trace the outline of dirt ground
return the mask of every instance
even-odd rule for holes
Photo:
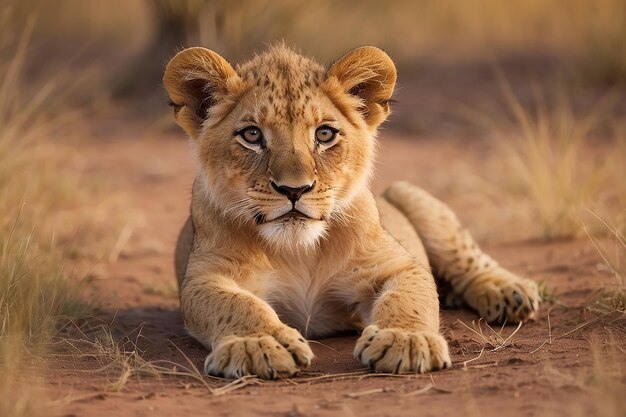
[[[230,382],[207,377],[202,381],[186,377],[132,375],[123,387],[113,387],[120,375],[119,368],[102,368],[103,364],[85,355],[57,355],[48,364],[49,396],[54,400],[49,410],[52,416],[106,416],[190,415],[194,413],[213,416],[396,416],[465,414],[490,416],[575,415],[617,415],[624,412],[624,400],[604,392],[599,368],[616,364],[623,370],[626,323],[620,313],[603,313],[590,308],[598,289],[610,281],[609,274],[601,268],[601,258],[587,239],[557,242],[522,241],[485,245],[485,249],[504,265],[535,280],[547,282],[549,290],[558,293],[558,304],[544,303],[535,322],[491,330],[482,324],[483,338],[471,330],[477,315],[467,311],[442,311],[442,316],[453,359],[453,368],[427,375],[396,376],[369,374],[351,356],[357,334],[344,335],[311,343],[316,356],[311,368],[291,380],[272,382],[248,379],[236,391],[218,390]],[[120,234],[120,251],[113,261],[89,267],[93,281],[88,288],[99,300],[99,316],[110,325],[115,338],[132,340],[144,359],[189,365],[185,356],[200,370],[207,351],[184,332],[178,308],[173,267],[173,253],[176,236],[187,215],[194,169],[189,147],[180,131],[150,132],[141,123],[128,126],[118,122],[112,124],[81,150],[92,163],[89,172],[104,176],[124,194],[132,216]],[[470,142],[455,134],[458,125],[441,123],[444,115],[431,112],[419,120],[431,136],[407,134],[407,123],[399,123],[403,129],[386,129],[381,133],[377,172],[372,188],[379,193],[393,180],[407,179],[425,187],[447,173],[449,161],[462,159],[469,166],[481,164],[488,149],[479,139]],[[409,84],[400,93],[399,113],[405,121],[420,110]],[[450,203],[471,228],[474,214],[464,211],[463,199],[436,188],[431,191]],[[443,108],[443,104],[434,100],[420,104],[425,108]],[[437,88],[437,83],[415,87],[421,92]],[[617,346],[617,356],[611,356],[610,346]],[[458,90],[450,88],[449,100]],[[431,129],[429,123],[443,130]]]

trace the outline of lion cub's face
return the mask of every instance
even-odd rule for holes
[[[375,48],[367,47],[354,50],[328,69],[283,47],[275,47],[234,70],[221,56],[202,48],[190,48],[178,54],[169,64],[163,80],[172,100],[178,122],[194,140],[201,169],[198,179],[204,187],[209,201],[228,220],[251,224],[266,242],[280,249],[313,246],[324,234],[330,223],[341,219],[344,211],[356,194],[364,187],[371,172],[376,129],[389,113],[388,103],[395,83],[395,68],[387,55]]]

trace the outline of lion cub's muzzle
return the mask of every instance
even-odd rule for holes
[[[314,181],[310,184],[302,185],[294,187],[283,185],[279,185],[275,182],[271,181],[272,188],[279,193],[287,197],[294,207],[296,202],[300,199],[302,195],[308,192],[312,191],[316,184],[316,181]]]
[[[286,197],[289,203],[285,202],[285,210],[281,210],[281,213],[268,220],[271,221],[287,221],[292,220],[296,221],[319,220],[319,218],[308,208],[306,203],[302,197],[307,193],[313,191],[316,185],[316,180],[308,184],[297,186],[283,185],[271,180],[270,182],[273,189],[278,193]]]

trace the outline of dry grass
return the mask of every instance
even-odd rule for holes
[[[511,98],[521,132],[520,136],[509,141],[501,141],[504,158],[511,168],[509,180],[518,181],[511,186],[522,192],[522,196],[528,197],[530,217],[539,222],[543,237],[547,239],[565,238],[582,235],[582,230],[580,218],[586,208],[594,207],[604,212],[614,212],[622,209],[621,204],[610,207],[616,199],[620,199],[626,186],[626,181],[618,172],[624,161],[622,155],[615,153],[610,145],[594,158],[589,158],[589,153],[593,152],[593,144],[590,137],[590,132],[596,122],[596,113],[576,117],[569,107],[565,99],[560,99],[558,104],[550,110],[545,105],[534,117],[528,114]],[[615,138],[616,142],[624,138]]]
[[[608,339],[603,340],[593,339],[590,341],[593,358],[593,364],[591,372],[586,379],[586,385],[590,391],[591,396],[597,400],[594,402],[595,406],[594,415],[607,417],[620,415],[626,408],[626,398],[623,396],[626,391],[626,367],[623,360],[625,352],[619,345],[617,341],[609,337]]]
[[[23,77],[29,42],[36,21],[29,19],[16,45],[0,42],[0,397],[12,401],[0,401],[0,415],[21,417],[42,414],[42,388],[39,383],[36,358],[43,354],[46,344],[54,334],[57,327],[67,316],[76,317],[85,314],[89,307],[79,296],[81,282],[72,279],[64,266],[64,256],[81,237],[77,234],[78,226],[86,235],[90,228],[91,214],[77,209],[87,198],[84,183],[72,162],[71,146],[52,140],[59,129],[75,123],[77,115],[73,112],[52,116],[47,110],[53,97],[58,100],[57,90],[63,83],[58,79],[48,79],[41,83],[24,82]],[[62,221],[68,212],[72,212],[73,223]],[[0,39],[8,39],[0,32]]]
[[[64,314],[76,314],[83,308],[68,284],[58,253],[53,247],[54,242],[41,240],[36,231],[46,226],[46,213],[58,198],[59,194],[52,179],[56,176],[47,164],[39,165],[37,155],[41,156],[37,138],[49,128],[47,123],[32,123],[45,98],[45,94],[24,100],[19,96],[18,86],[32,22],[24,34],[14,56],[1,66],[0,79],[0,237],[0,374],[0,397],[16,400],[0,402],[0,415],[23,416],[33,415],[39,412],[40,402],[32,400],[40,395],[40,389],[30,381],[25,381],[23,375],[26,361],[32,353],[37,353],[42,343],[51,335],[57,317]]]
[[[247,386],[262,383],[259,379],[253,376],[247,376],[234,380],[230,380],[206,375],[197,368],[193,361],[174,344],[171,343],[183,358],[182,363],[161,359],[154,360],[146,359],[145,354],[140,347],[142,336],[141,326],[130,333],[116,338],[113,333],[109,324],[100,322],[95,325],[72,326],[69,332],[75,337],[65,336],[57,340],[53,349],[57,358],[65,359],[71,358],[74,364],[78,360],[87,360],[90,365],[84,372],[90,374],[100,375],[106,377],[106,382],[102,387],[102,392],[119,392],[124,390],[130,381],[134,380],[139,382],[145,379],[159,382],[167,378],[173,378],[205,388],[211,394],[216,396],[223,395]],[[98,363],[99,367],[94,369],[90,359]]]
[[[499,330],[496,330],[481,318],[477,321],[472,320],[472,325],[471,327],[458,319],[455,321],[463,326],[473,334],[477,342],[483,345],[483,350],[487,347],[491,348],[491,351],[498,351],[510,345],[515,335],[519,331],[523,324],[521,321],[512,332],[506,336],[504,334],[505,322]],[[484,324],[487,330],[483,330],[481,323]],[[468,362],[463,365],[465,367]]]
[[[596,301],[596,307],[599,307],[601,311],[618,311],[624,313],[626,312],[626,238],[620,229],[623,229],[609,222],[591,211],[589,211],[591,221],[602,227],[607,231],[606,235],[600,238],[594,236],[584,227],[588,237],[605,264],[602,265],[611,276],[611,282],[600,289],[598,297]]]
[[[498,73],[504,94],[509,104],[509,111],[487,116],[468,109],[466,115],[473,123],[484,126],[495,140],[490,156],[480,173],[465,181],[469,187],[489,201],[486,207],[495,210],[488,217],[492,230],[487,233],[494,235],[493,229],[503,230],[496,235],[505,241],[513,223],[518,226],[514,231],[516,239],[541,238],[551,240],[585,236],[585,227],[582,220],[590,209],[604,217],[615,219],[620,232],[624,233],[626,210],[626,120],[606,120],[604,116],[612,106],[614,96],[610,95],[588,107],[586,112],[576,111],[568,94],[562,88],[550,96],[536,89],[533,110],[521,104],[502,75]],[[595,233],[608,231],[601,225],[595,223],[590,229]],[[555,97],[549,101],[546,96]]]
[[[581,409],[579,404],[566,406],[562,412],[568,415],[577,416],[585,416],[590,415],[611,417],[621,415],[626,407],[626,399],[623,394],[626,390],[626,370],[623,359],[625,352],[616,339],[609,333],[593,333],[589,339],[590,353],[592,360],[590,366],[582,367],[576,370],[558,369],[555,363],[546,360],[545,375],[549,384],[561,389],[574,389],[584,393],[585,397],[593,400],[589,402],[589,409]]]
[[[0,350],[0,395],[4,398],[14,398],[18,401],[0,401],[0,415],[25,416],[35,413],[40,403],[31,399],[41,397],[40,389],[34,383],[23,376],[25,372],[28,376],[29,360],[40,355],[43,345],[52,334],[59,319],[67,314],[77,316],[84,313],[86,306],[78,297],[76,288],[68,282],[56,253],[35,246],[32,236],[22,236],[12,233],[1,242],[0,268]]]

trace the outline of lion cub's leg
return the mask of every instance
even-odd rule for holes
[[[355,260],[354,277],[356,281],[355,288],[362,289],[358,303],[359,313],[367,325],[356,343],[354,357],[377,372],[408,373],[421,373],[443,369],[449,367],[451,363],[447,343],[440,332],[439,307],[435,282],[429,269],[418,261],[387,234],[377,239],[371,239],[375,246],[370,249],[361,257]]]
[[[226,274],[195,267],[201,263],[192,256],[189,269],[181,290],[181,307],[186,327],[190,334],[213,351],[205,359],[205,373],[230,378],[237,378],[247,375],[254,375],[266,379],[289,377],[308,366],[314,356],[308,344],[298,331],[282,323],[273,309],[264,301],[245,289],[239,287],[235,281]]]
[[[462,227],[454,213],[443,203],[420,188],[404,182],[394,183],[385,193],[384,197],[401,211],[409,220],[416,229],[425,246],[431,264],[434,268],[436,276],[452,288],[447,298],[447,304],[457,304],[459,298],[477,311],[482,317],[491,322],[517,322],[533,318],[538,307],[539,297],[537,285],[532,281],[518,276],[502,267],[480,249],[468,231]]]

